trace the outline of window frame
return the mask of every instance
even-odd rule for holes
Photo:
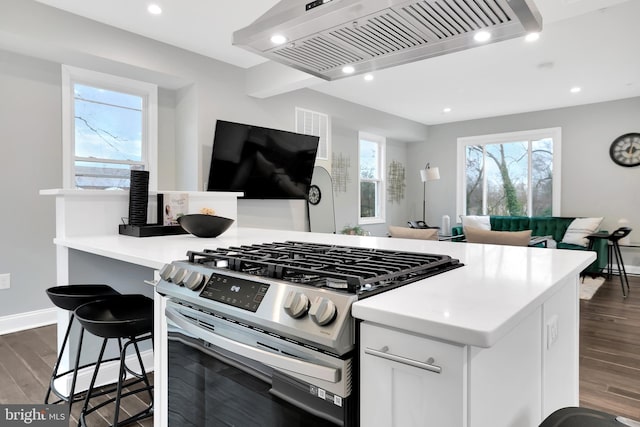
[[[461,137],[457,139],[457,176],[456,209],[457,217],[466,215],[466,146],[483,146],[491,144],[496,144],[513,142],[526,141],[530,142],[546,138],[551,138],[553,142],[553,158],[552,165],[553,171],[552,194],[552,216],[561,216],[561,162],[562,132],[560,127],[482,135],[467,137]],[[531,186],[529,181],[528,203],[531,204]],[[531,155],[528,159],[529,165],[529,170],[531,170]],[[531,172],[527,180],[531,181]],[[530,144],[528,148],[529,154],[531,151]]]
[[[358,136],[358,224],[361,225],[386,223],[386,201],[385,197],[386,179],[385,181],[386,173],[385,163],[386,153],[386,138],[382,136],[359,131]],[[360,172],[361,158],[361,143],[363,140],[377,144],[379,153],[378,160],[378,165],[379,175],[378,179],[362,179]],[[361,184],[364,182],[377,182],[377,187],[378,215],[374,217],[362,217],[361,204]]]
[[[158,173],[157,169],[158,161],[158,90],[157,85],[149,83],[62,64],[62,122],[63,156],[63,188],[77,189],[75,182],[75,107],[74,84],[80,84],[139,96],[143,99],[142,116],[142,162],[149,173],[149,191],[157,191]]]

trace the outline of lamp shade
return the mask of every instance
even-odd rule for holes
[[[422,169],[420,170],[420,174],[422,182],[430,181],[435,180],[439,180],[440,178],[439,169],[438,167],[434,167],[432,168]]]

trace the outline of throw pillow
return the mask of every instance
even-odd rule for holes
[[[603,219],[602,217],[596,217],[592,218],[577,218],[573,220],[567,229],[561,242],[587,247],[590,241],[585,237],[588,235],[594,233],[598,230]]]
[[[488,216],[483,216],[467,215],[465,216],[461,216],[461,220],[463,229],[464,230],[468,227],[485,230],[491,230],[490,217]]]
[[[527,230],[511,232],[507,231],[496,231],[480,229],[472,227],[468,227],[465,231],[465,236],[468,243],[479,243],[505,245],[516,246],[528,246],[531,239],[531,230]]]
[[[429,240],[438,240],[438,234],[437,236],[438,229],[416,229],[404,227],[394,226],[388,226],[391,237],[400,238],[418,239]]]

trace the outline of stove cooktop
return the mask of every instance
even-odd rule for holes
[[[463,266],[458,260],[446,255],[409,252],[292,241],[286,241],[207,250],[188,252],[188,262],[217,269],[225,269],[249,275],[278,279],[288,282],[356,294],[361,298],[370,296]]]

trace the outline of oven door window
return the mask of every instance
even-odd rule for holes
[[[310,386],[255,362],[207,345],[202,341],[188,337],[178,332],[169,332],[168,418],[170,427],[201,426],[270,427],[325,427],[350,424],[344,422],[347,407],[340,408],[320,400],[309,393]],[[295,405],[286,400],[295,400]]]

